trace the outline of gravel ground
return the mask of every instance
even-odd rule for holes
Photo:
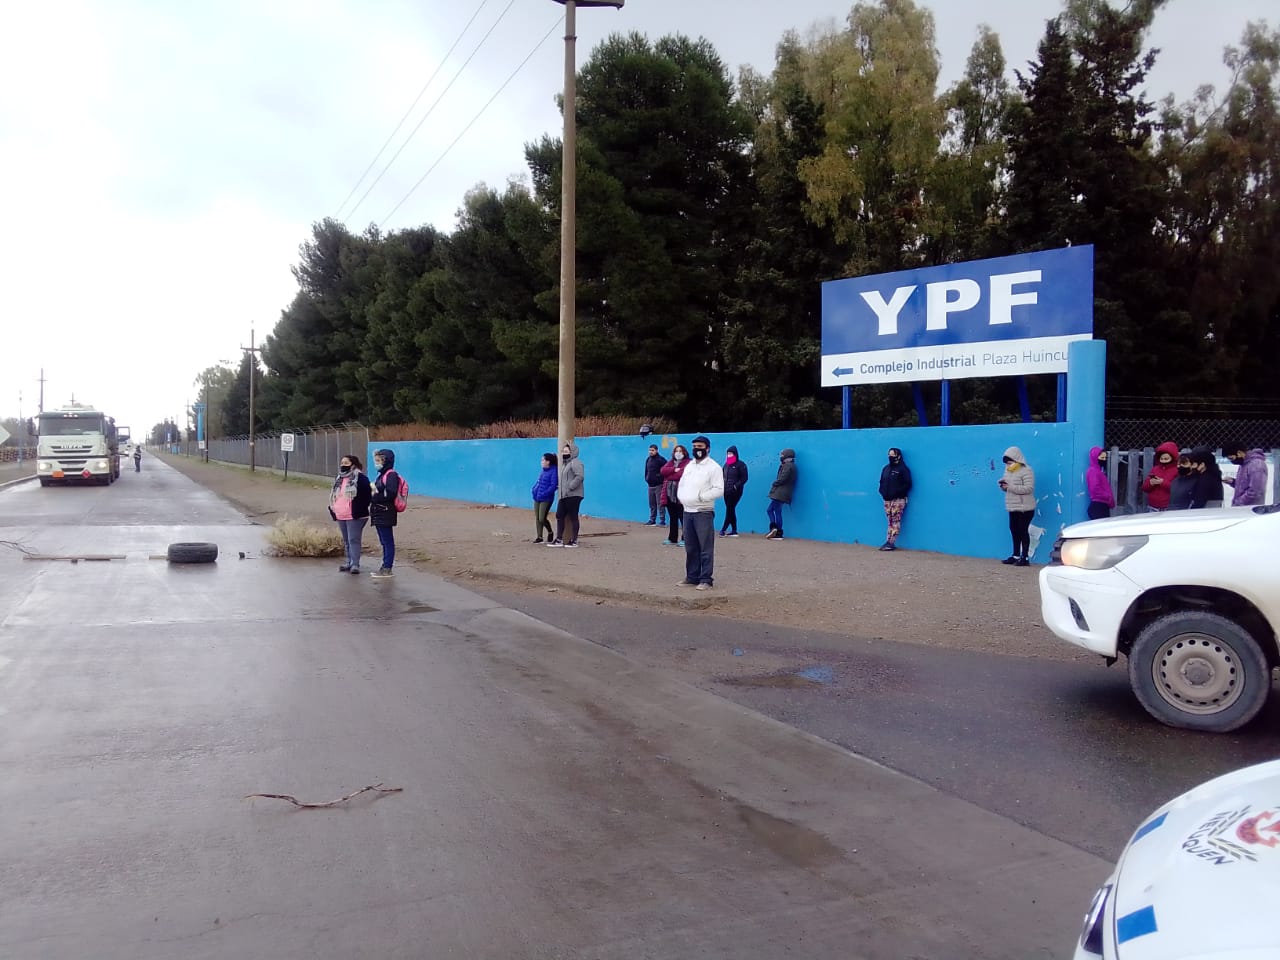
[[[997,562],[902,550],[885,554],[872,547],[799,540],[767,541],[761,536],[720,539],[716,545],[715,590],[701,594],[676,584],[683,578],[683,549],[663,546],[664,528],[584,516],[580,550],[555,549],[532,543],[534,517],[530,509],[486,507],[413,495],[397,527],[398,564],[407,561],[460,584],[519,592],[558,593],[572,600],[663,610],[686,610],[692,615],[745,620],[848,636],[850,640],[885,639],[931,646],[1058,660],[1094,662],[1098,659],[1053,638],[1040,621],[1036,568],[1011,568]],[[285,515],[328,525],[328,481],[292,476],[287,483],[277,474],[165,455],[162,460],[242,508],[257,521],[269,525]],[[377,535],[365,530],[365,554],[377,555]]]

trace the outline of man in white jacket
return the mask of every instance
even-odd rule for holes
[[[684,509],[684,535],[686,550],[686,576],[680,585],[693,586],[702,591],[710,590],[713,585],[715,533],[715,505],[724,496],[724,481],[722,467],[709,456],[710,442],[706,436],[694,437],[691,445],[693,460],[684,470],[679,482],[677,496]]]

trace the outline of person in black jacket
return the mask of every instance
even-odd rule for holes
[[[1196,448],[1190,455],[1193,473],[1196,478],[1190,508],[1223,507],[1224,491],[1221,470],[1213,452],[1207,448]]]
[[[765,538],[771,540],[784,540],[782,518],[782,505],[792,503],[795,485],[798,479],[798,469],[795,462],[796,453],[792,448],[781,450],[779,471],[769,490],[769,505],[767,509],[770,529]]]
[[[742,497],[745,485],[748,480],[748,470],[746,464],[741,460],[736,446],[728,446],[723,469],[726,513],[720,534],[721,537],[738,537],[738,526],[736,508]]]
[[[900,534],[901,526],[907,503],[907,498],[912,486],[912,477],[909,468],[904,464],[901,449],[894,447],[888,449],[888,462],[882,469],[879,485],[879,491],[884,501],[884,507],[887,523],[887,534],[886,541],[879,549],[886,552],[896,550],[896,540]]]
[[[345,558],[343,564],[338,567],[339,571],[359,575],[363,530],[368,521],[372,487],[359,458],[353,454],[341,456],[338,473],[332,485],[329,508],[330,515],[338,524],[344,546]]]
[[[370,521],[378,534],[383,553],[382,566],[370,575],[374,578],[388,578],[392,576],[395,553],[394,531],[397,521],[395,502],[401,482],[398,473],[394,470],[395,456],[393,451],[383,448],[375,451],[373,461],[378,473],[373,485],[370,503]]]
[[[1177,475],[1171,482],[1168,510],[1190,509],[1199,477],[1191,461],[1191,451],[1187,449],[1182,449],[1179,455],[1177,463]]]
[[[650,444],[649,452],[644,465],[644,475],[648,490],[649,517],[645,525],[666,524],[666,513],[661,496],[663,480],[661,474],[661,469],[667,462],[666,458],[661,455],[656,444]]]

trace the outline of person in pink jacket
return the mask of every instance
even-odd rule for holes
[[[1089,497],[1088,518],[1092,520],[1109,517],[1111,509],[1115,506],[1114,492],[1106,473],[1107,453],[1101,446],[1093,446],[1090,452],[1090,465],[1086,472],[1087,493]]]

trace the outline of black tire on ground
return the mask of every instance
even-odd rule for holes
[[[181,542],[170,544],[167,549],[167,561],[173,563],[194,564],[215,562],[218,555],[218,548],[217,544],[205,542]]]
[[[50,486],[51,482],[50,478],[46,477],[40,477],[39,482],[42,487],[46,487]]]
[[[1229,732],[1249,723],[1262,709],[1271,691],[1271,670],[1262,649],[1250,634],[1236,622],[1219,614],[1189,610],[1167,614],[1152,622],[1140,633],[1128,655],[1130,685],[1137,699],[1149,713],[1166,725],[1207,732]]]

